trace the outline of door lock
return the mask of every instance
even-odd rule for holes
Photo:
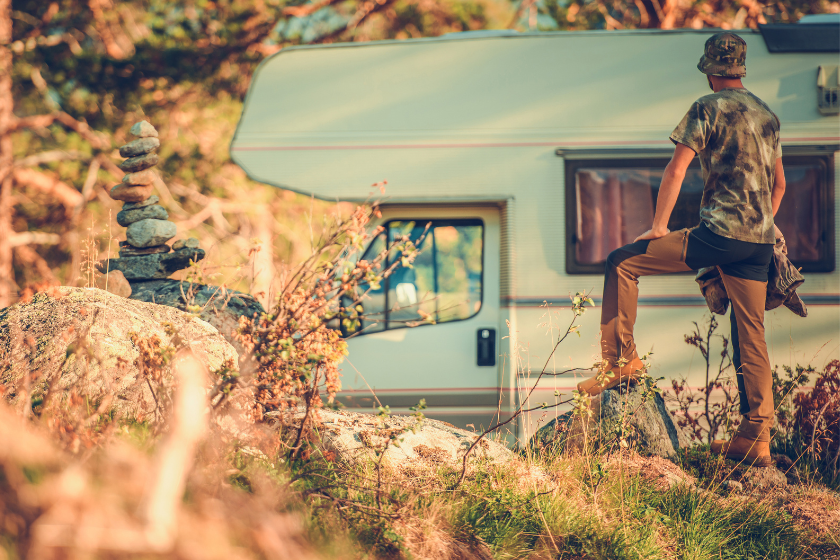
[[[496,366],[496,352],[495,348],[496,336],[496,329],[479,329],[477,332],[477,366]]]

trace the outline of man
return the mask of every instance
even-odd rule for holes
[[[644,366],[637,353],[633,337],[640,276],[695,270],[710,266],[719,266],[734,316],[733,329],[743,421],[731,441],[714,441],[712,451],[760,466],[772,465],[769,450],[770,433],[774,412],[771,372],[764,334],[764,309],[769,266],[775,241],[774,219],[786,187],[781,159],[780,122],[768,106],[744,87],[740,79],[745,76],[746,42],[735,33],[724,32],[708,38],[699,66],[714,93],[697,99],[670,137],[675,146],[674,154],[663,175],[652,228],[630,244],[613,251],[607,259],[601,325],[603,367],[600,374],[577,385],[580,391],[594,395],[640,373]],[[688,166],[696,154],[700,157],[705,184],[698,228],[670,232],[667,226]]]

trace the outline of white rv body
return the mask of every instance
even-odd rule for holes
[[[434,39],[289,48],[266,60],[256,72],[231,149],[233,158],[253,179],[328,200],[364,200],[379,192],[370,185],[387,179],[383,219],[480,219],[484,225],[482,304],[477,314],[465,320],[366,334],[349,340],[350,357],[343,370],[343,396],[357,408],[370,411],[375,399],[398,413],[425,397],[429,415],[460,425],[487,425],[495,414],[510,415],[545,364],[549,373],[591,365],[599,355],[599,308],[590,308],[580,320],[580,336],[571,336],[551,355],[558,333],[569,325],[569,296],[584,291],[600,301],[604,273],[570,273],[568,257],[571,186],[566,171],[571,162],[651,160],[664,166],[674,147],[667,137],[695,100],[709,92],[705,77],[695,67],[709,30],[452,35]],[[767,103],[780,119],[784,154],[815,154],[828,162],[823,241],[832,253],[821,260],[823,272],[805,272],[806,282],[799,290],[810,309],[804,320],[784,308],[768,312],[765,326],[772,365],[814,364],[817,368],[840,356],[840,273],[836,269],[840,180],[837,176],[840,118],[817,111],[817,68],[837,68],[837,53],[770,53],[760,33],[741,32],[748,45],[746,86]],[[652,374],[670,379],[687,376],[692,387],[704,384],[705,363],[683,337],[709,313],[692,274],[642,278],[636,336],[639,350],[652,350]],[[577,382],[573,374],[544,378],[530,398],[533,405],[567,399]],[[476,338],[482,330],[495,329],[496,366],[476,366]],[[540,416],[519,424],[520,435],[531,433]],[[728,318],[719,317],[720,333],[728,335]],[[796,206],[795,196],[788,196],[782,204]]]

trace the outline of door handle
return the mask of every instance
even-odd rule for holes
[[[477,332],[477,366],[496,366],[496,352],[495,348],[496,336],[496,329],[479,329]]]

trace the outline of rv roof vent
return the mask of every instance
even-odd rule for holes
[[[825,23],[819,20],[813,20],[798,24],[778,24],[758,25],[769,52],[774,53],[801,52],[840,52],[840,21]]]
[[[831,115],[840,114],[840,103],[838,99],[840,92],[840,73],[837,65],[833,66],[821,66],[818,68],[817,81],[817,89],[818,95],[817,99],[819,112],[824,115]]]

